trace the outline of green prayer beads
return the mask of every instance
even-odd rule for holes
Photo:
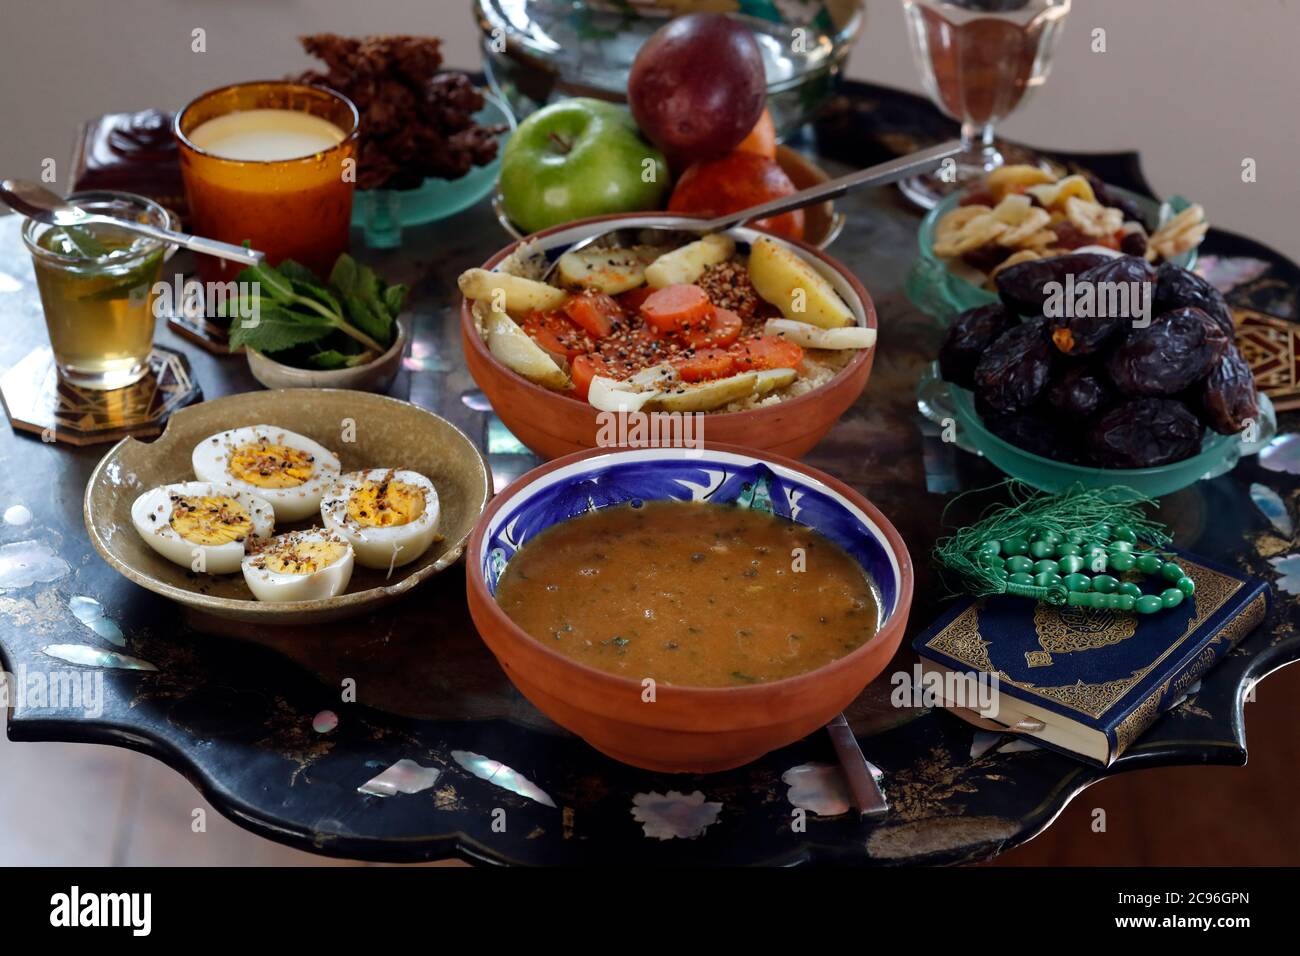
[[[989,540],[978,548],[979,558],[1027,597],[1026,587],[1040,591],[1039,599],[1059,603],[1063,591],[1065,604],[1072,607],[1149,614],[1178,606],[1195,592],[1195,583],[1175,562],[1165,560],[1154,552],[1137,550],[1135,532],[1121,524],[1112,530],[1113,539],[1108,542],[1095,540],[1085,541],[1077,534],[1065,539],[1058,533],[1049,531],[1032,534],[1028,539],[1012,537],[1002,541]],[[1120,579],[1107,571],[1123,574],[1134,570],[1147,576],[1158,577],[1170,585],[1157,594],[1145,594],[1137,584]]]
[[[1036,559],[1046,559],[1052,557],[1056,549],[1053,544],[1043,540],[1035,540],[1029,544],[1029,554]]]

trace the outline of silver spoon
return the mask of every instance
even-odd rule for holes
[[[149,224],[87,212],[47,188],[29,181],[6,179],[0,182],[0,200],[17,212],[36,221],[62,227],[100,224],[109,225],[165,243],[181,246],[202,253],[250,266],[257,265],[265,259],[265,253],[233,244],[170,230]]]
[[[685,220],[672,226],[658,226],[618,227],[597,233],[570,246],[566,251],[572,254],[609,237],[623,232],[640,234],[653,231],[672,233],[693,233],[699,235],[721,232],[750,221],[780,214],[841,196],[854,189],[891,183],[913,174],[927,172],[939,166],[945,159],[958,155],[963,148],[960,142],[953,140],[860,170],[774,200],[710,220]],[[549,279],[558,267],[558,257],[545,272],[543,280]],[[631,244],[645,240],[637,238]]]

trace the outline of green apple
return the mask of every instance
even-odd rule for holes
[[[668,167],[663,153],[643,139],[628,109],[589,98],[573,98],[554,103],[530,115],[510,138],[503,155],[499,187],[505,212],[518,227],[530,233],[569,221],[609,213],[661,209],[670,183]]]

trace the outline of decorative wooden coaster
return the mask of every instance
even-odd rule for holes
[[[92,390],[71,385],[59,378],[51,349],[43,346],[31,352],[0,378],[0,397],[13,429],[39,434],[44,441],[59,441],[79,446],[116,441],[126,436],[152,436],[160,434],[171,412],[201,399],[201,389],[192,376],[189,363],[181,353],[156,345],[148,360],[150,372],[133,386],[111,390]]]
[[[1300,407],[1300,365],[1297,361],[1300,345],[1300,324],[1245,308],[1233,308],[1234,318],[1237,324],[1236,340],[1243,356],[1251,367],[1257,386],[1269,396],[1278,412]]]

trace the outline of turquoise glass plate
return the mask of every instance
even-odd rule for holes
[[[1138,469],[1105,469],[1060,462],[1031,453],[1004,440],[987,429],[974,407],[974,396],[967,390],[948,384],[948,395],[962,439],[1003,472],[1045,491],[1056,492],[1077,485],[1090,489],[1121,486],[1154,498],[1182,489],[1202,478],[1216,477],[1233,469],[1242,455],[1259,447],[1247,448],[1240,436],[1226,436],[1207,430],[1200,453],[1185,460],[1157,467]],[[1271,405],[1261,394],[1260,428],[1270,433],[1277,427]]]
[[[427,178],[420,187],[409,190],[366,190],[355,193],[351,225],[362,230],[366,245],[372,248],[395,248],[400,246],[403,228],[426,224],[446,218],[478,203],[493,191],[499,172],[502,154],[509,136],[516,127],[514,115],[500,98],[484,90],[485,105],[474,117],[480,125],[506,124],[509,130],[498,138],[497,159],[484,166],[474,167],[464,176],[454,180]]]
[[[934,230],[939,219],[958,205],[963,194],[957,193],[946,198],[925,215],[918,231],[919,254],[905,282],[905,291],[910,301],[924,313],[946,324],[951,317],[967,309],[985,305],[997,301],[997,294],[969,282],[949,270],[945,262],[932,253]],[[1107,186],[1116,194],[1132,201],[1142,210],[1149,230],[1161,220],[1161,203],[1119,187]],[[1176,196],[1165,201],[1169,211],[1165,218],[1178,213],[1192,204],[1189,200]],[[1193,249],[1171,260],[1189,270],[1194,268],[1197,258],[1197,250]]]

